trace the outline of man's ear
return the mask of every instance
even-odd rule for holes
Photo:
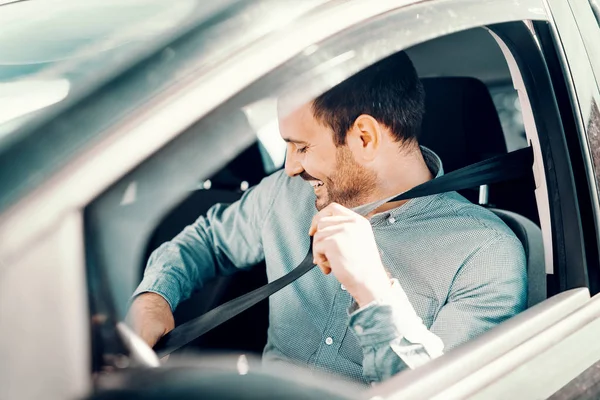
[[[357,117],[352,127],[347,134],[347,144],[356,156],[360,157],[367,161],[374,159],[381,144],[382,138],[382,128],[378,121],[371,116],[366,114],[363,114]]]

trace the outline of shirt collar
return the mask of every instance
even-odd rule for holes
[[[436,179],[444,175],[442,162],[438,155],[434,152],[428,148],[424,146],[420,146],[423,156],[425,162],[427,166]]]
[[[436,195],[432,195],[419,198],[411,199],[401,206],[387,211],[376,214],[370,218],[372,226],[380,224],[392,216],[397,219],[399,218],[406,218],[419,212],[429,204],[433,200]],[[424,146],[420,146],[425,163],[434,177],[438,178],[444,175],[443,165],[439,156],[430,149]]]

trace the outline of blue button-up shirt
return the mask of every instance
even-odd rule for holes
[[[364,383],[380,382],[405,368],[413,368],[473,338],[524,309],[526,305],[526,262],[522,245],[509,228],[491,212],[471,203],[454,192],[410,200],[398,208],[374,215],[370,221],[383,263],[393,280],[393,294],[356,310],[351,296],[333,275],[323,275],[317,267],[270,298],[270,324],[263,359],[267,361],[290,361],[316,369],[325,369]],[[206,281],[220,274],[230,274],[265,260],[269,282],[289,272],[303,260],[309,248],[308,230],[316,211],[314,190],[300,177],[290,178],[280,171],[266,178],[231,205],[216,205],[172,240],[159,247],[151,256],[143,280],[134,295],[147,291],[161,294],[173,309]],[[436,177],[443,173],[440,159],[428,149],[422,148],[427,164]]]

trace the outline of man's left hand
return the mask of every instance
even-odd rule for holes
[[[332,273],[354,298],[361,307],[384,295],[391,287],[390,280],[383,266],[369,221],[360,215],[336,203],[331,203],[314,216],[309,232],[313,239],[313,248],[314,262],[326,274]]]

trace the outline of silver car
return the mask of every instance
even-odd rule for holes
[[[179,1],[141,0],[0,1],[0,85],[0,399],[151,398],[485,399],[600,398],[600,246],[600,5],[597,0],[269,0]],[[528,254],[529,309],[420,368],[403,372],[380,385],[365,389],[333,377],[325,378],[296,369],[274,371],[260,368],[259,355],[266,338],[268,304],[262,303],[192,343],[162,364],[123,322],[131,295],[141,278],[149,253],[217,202],[234,202],[244,191],[283,166],[285,150],[277,130],[276,98],[293,90],[301,102],[317,96],[358,71],[397,51],[407,50],[425,84],[427,99],[423,141],[440,155],[448,171],[530,145],[535,156],[530,178],[463,191],[467,198],[498,213],[521,239]],[[178,325],[267,281],[262,268],[215,281],[181,305],[175,315]],[[227,351],[227,355],[206,355],[206,350]]]

